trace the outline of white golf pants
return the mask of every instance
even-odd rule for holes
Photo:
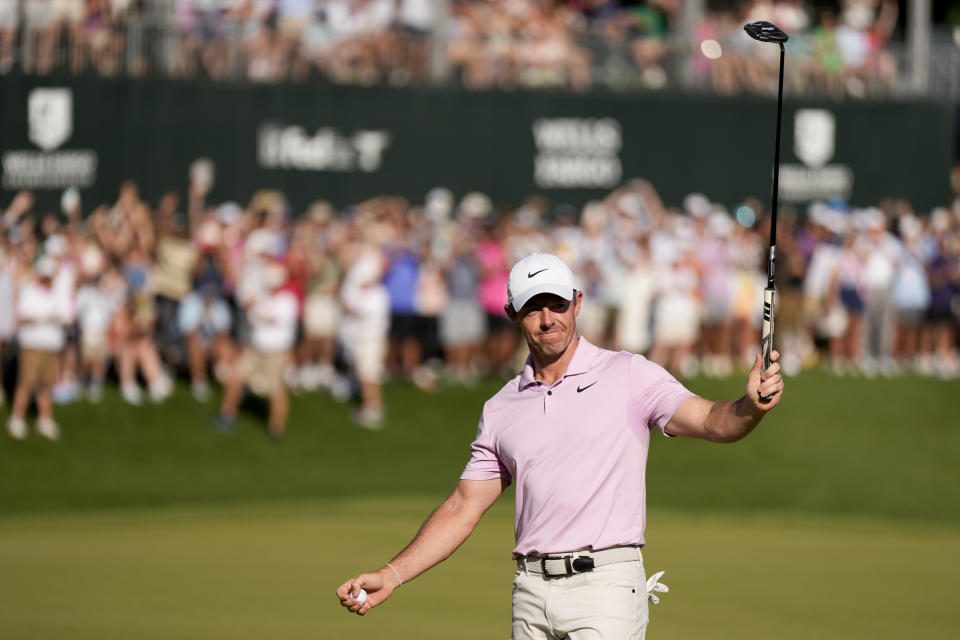
[[[568,577],[547,577],[518,568],[514,578],[512,602],[512,640],[643,640],[648,622],[648,610],[645,574],[640,550],[637,549],[637,560],[604,565],[589,572],[576,574]]]

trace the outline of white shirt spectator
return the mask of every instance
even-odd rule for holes
[[[392,0],[369,0],[361,4],[350,0],[330,0],[327,9],[327,22],[335,39],[340,39],[372,34],[383,31],[389,28],[394,18],[394,5]]]
[[[76,318],[76,313],[75,294],[78,272],[76,265],[70,261],[64,261],[60,265],[53,280],[53,289],[57,296],[61,297],[61,303],[67,314],[66,324],[72,323]]]
[[[816,246],[809,265],[804,282],[804,296],[811,300],[822,300],[826,295],[840,255],[840,249],[835,245],[824,242]]]
[[[379,252],[369,252],[353,263],[347,271],[341,291],[341,300],[345,314],[342,320],[341,337],[345,343],[359,340],[385,338],[389,332],[390,304],[389,295],[386,289],[380,282]]]
[[[93,284],[86,284],[78,291],[76,304],[79,329],[85,340],[105,338],[109,328],[113,315],[119,308],[123,301],[122,295],[112,294]]]
[[[429,30],[434,21],[434,4],[433,0],[401,0],[399,12],[399,19],[402,24],[410,28],[425,32]]]
[[[22,285],[17,302],[17,317],[19,324],[18,339],[21,347],[40,351],[57,352],[63,349],[65,341],[64,325],[70,321],[71,311],[69,302],[51,286],[46,286],[35,281],[30,281]]]
[[[247,312],[251,327],[251,343],[254,348],[262,352],[269,352],[274,353],[291,349],[295,343],[298,312],[298,303],[295,295],[287,290],[282,290],[259,296]]]
[[[901,257],[902,249],[899,241],[889,233],[883,232],[870,251],[864,265],[863,280],[865,288],[869,291],[888,291],[892,289],[894,280],[896,276],[896,269]]]

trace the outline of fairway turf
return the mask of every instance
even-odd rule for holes
[[[428,514],[453,487],[468,456],[482,402],[503,383],[489,379],[476,388],[425,394],[407,385],[387,386],[388,428],[379,434],[356,429],[349,423],[349,408],[319,395],[295,398],[288,437],[276,444],[263,433],[260,403],[249,402],[233,436],[209,428],[216,404],[198,405],[183,388],[163,407],[129,407],[110,391],[100,405],[77,404],[56,409],[64,434],[62,442],[0,440],[0,636],[15,638],[458,638],[506,638],[509,634],[513,490],[492,508],[472,538],[450,560],[402,589],[391,603],[361,620],[342,612],[332,592],[345,578],[380,566],[408,542]],[[784,403],[748,439],[730,446],[654,436],[648,470],[647,570],[666,569],[671,592],[652,613],[651,638],[954,638],[960,565],[954,552],[960,539],[960,420],[955,399],[959,384],[916,378],[866,380],[811,373],[789,381]],[[706,398],[732,398],[742,394],[743,380],[695,380],[688,385]]]
[[[208,511],[117,512],[14,518],[0,523],[0,627],[9,638],[192,638],[208,640],[246,638],[392,638],[396,640],[482,640],[509,637],[512,515],[508,505],[495,505],[468,542],[453,557],[423,578],[403,586],[387,604],[361,619],[342,610],[333,594],[338,583],[362,569],[375,569],[414,533],[433,503],[425,500],[364,501],[351,504],[331,502],[265,507],[250,506]],[[645,561],[649,571],[667,569],[664,581],[672,590],[653,611],[649,636],[660,639],[827,638],[955,638],[955,595],[960,589],[960,572],[954,557],[960,537],[954,529],[928,525],[902,526],[876,522],[709,517],[654,511]]]

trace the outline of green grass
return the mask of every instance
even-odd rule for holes
[[[467,458],[481,404],[502,383],[488,379],[476,389],[424,394],[402,384],[387,387],[388,427],[376,434],[351,427],[348,407],[319,396],[295,398],[288,437],[278,444],[266,438],[255,402],[243,416],[234,436],[217,433],[208,426],[215,405],[199,406],[182,389],[164,407],[128,407],[110,392],[99,406],[77,404],[56,410],[65,435],[61,442],[0,440],[0,636],[15,638],[444,638],[508,638],[512,534],[512,492],[497,503],[462,550],[363,620],[346,615],[336,603],[332,590],[347,577],[380,565],[406,543],[435,504],[451,490]],[[960,414],[955,383],[914,378],[869,380],[812,373],[790,381],[783,405],[746,440],[729,446],[654,436],[648,471],[648,570],[666,569],[671,592],[653,612],[650,638],[954,638],[960,582]],[[743,382],[696,379],[690,388],[711,399],[739,396]]]
[[[63,442],[52,444],[34,436],[23,443],[0,437],[0,514],[156,505],[215,504],[282,499],[381,496],[441,496],[450,491],[466,461],[483,400],[499,388],[500,381],[489,380],[476,389],[425,394],[403,384],[387,388],[388,429],[376,434],[352,427],[348,408],[319,395],[294,400],[288,436],[282,443],[268,442],[256,411],[243,414],[236,436],[221,435],[208,426],[215,405],[200,406],[183,390],[162,407],[129,407],[110,393],[100,405],[77,404],[57,409],[64,433]],[[747,439],[729,446],[682,439],[653,438],[648,477],[650,505],[677,509],[835,513],[957,523],[960,519],[960,422],[959,383],[915,378],[892,380],[839,379],[816,373],[790,380],[784,403]],[[690,387],[708,398],[734,397],[742,393],[742,382],[698,379]]]
[[[361,619],[342,611],[333,593],[338,584],[359,571],[376,568],[413,534],[432,502],[420,499],[187,510],[97,512],[81,515],[16,517],[0,523],[0,627],[9,638],[322,638],[394,638],[398,640],[480,640],[509,637],[511,513],[507,505],[492,508],[472,538],[446,563],[400,589],[388,603]],[[708,517],[654,510],[645,562],[649,570],[665,569],[671,591],[653,611],[649,637],[661,639],[825,638],[954,638],[956,630],[955,603],[960,581],[955,552],[960,538],[956,529],[931,526],[801,519]]]

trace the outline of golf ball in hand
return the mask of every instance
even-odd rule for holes
[[[362,587],[359,593],[355,597],[356,601],[362,604],[366,603],[367,599],[367,593]]]

